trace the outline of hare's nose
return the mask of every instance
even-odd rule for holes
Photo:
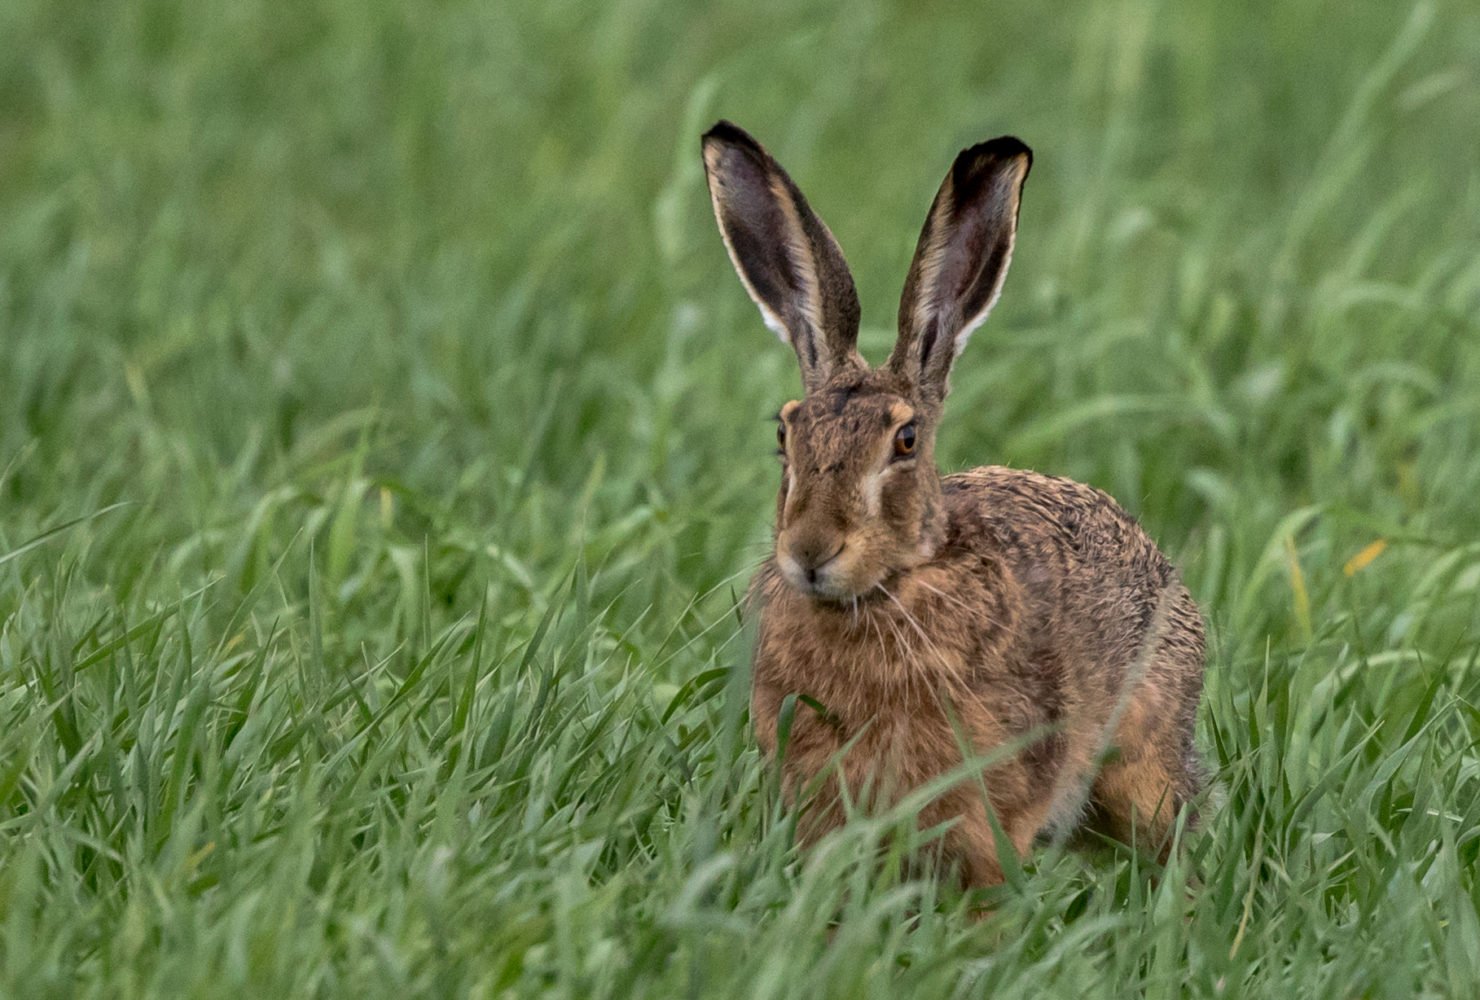
[[[797,540],[789,546],[789,553],[805,576],[809,584],[816,584],[818,572],[841,553],[845,543],[843,539],[814,536]]]

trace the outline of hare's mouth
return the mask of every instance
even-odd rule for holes
[[[864,551],[844,540],[833,551],[811,560],[801,558],[783,546],[776,551],[776,562],[783,580],[793,590],[815,601],[827,604],[853,604],[875,596],[880,579],[876,573],[868,572]]]
[[[847,544],[844,539],[829,553],[801,557],[786,549],[777,550],[777,562],[784,580],[794,589],[805,595],[815,599],[831,601],[847,600],[855,595],[848,563],[844,556]]]

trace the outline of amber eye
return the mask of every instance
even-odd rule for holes
[[[904,425],[897,431],[894,440],[894,452],[897,457],[907,457],[913,455],[916,444],[916,435],[915,426],[913,422]]]

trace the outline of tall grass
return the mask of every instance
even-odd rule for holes
[[[1474,996],[1480,979],[1480,711],[1480,13],[1470,4],[1195,3],[1143,0],[1043,5],[522,3],[168,2],[74,6],[14,0],[0,7],[0,995],[26,996]],[[764,550],[775,474],[764,417],[796,390],[796,375],[729,273],[702,187],[696,136],[721,114],[754,129],[787,165],[848,251],[863,295],[865,353],[886,352],[898,288],[931,192],[960,145],[1011,130],[1035,147],[1018,252],[1001,306],[960,363],[941,444],[947,468],[994,461],[1075,476],[1113,492],[1173,554],[1209,616],[1213,645],[1201,734],[1227,800],[1164,873],[1125,851],[1035,853],[984,924],[966,918],[967,901],[871,849],[887,818],[858,821],[803,861],[744,719],[747,643],[735,599]]]

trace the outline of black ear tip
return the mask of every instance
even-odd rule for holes
[[[753,149],[761,149],[759,144],[748,132],[726,119],[721,119],[702,135],[702,142],[706,146],[712,142],[717,142],[742,146]]]
[[[1031,148],[1015,136],[1007,135],[990,139],[963,150],[956,159],[955,170],[958,179],[978,174],[983,170],[1020,160],[1024,161],[1024,177],[1031,168],[1033,156]]]
[[[1031,160],[1032,151],[1021,139],[1011,135],[1004,135],[981,142],[963,151],[962,157],[979,158],[989,157],[1004,160],[1024,156]]]
[[[1024,157],[1031,163],[1032,157],[1032,151],[1030,147],[1016,136],[1007,135],[995,138],[981,144],[981,148],[1000,158],[1005,159]]]

